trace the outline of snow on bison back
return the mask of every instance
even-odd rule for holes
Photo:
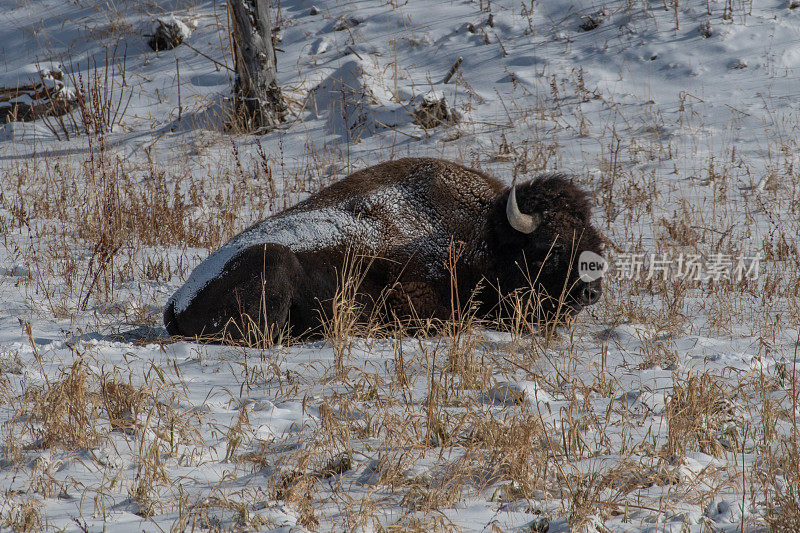
[[[428,158],[408,158],[379,164],[352,174],[292,207],[244,230],[198,265],[181,288],[169,299],[163,317],[169,334],[213,338],[225,334],[237,339],[250,329],[273,332],[290,330],[294,336],[319,332],[325,317],[332,317],[332,304],[349,258],[362,257],[357,297],[363,319],[372,316],[384,321],[415,318],[447,320],[451,315],[451,277],[457,280],[458,301],[463,305],[472,299],[478,314],[499,324],[511,316],[506,297],[516,292],[537,302],[530,307],[531,319],[551,320],[574,315],[600,298],[600,279],[586,283],[578,277],[577,259],[582,251],[602,252],[601,238],[590,222],[590,205],[583,191],[562,174],[544,174],[511,189],[482,172],[447,161]],[[448,260],[457,254],[455,268],[448,269]]]

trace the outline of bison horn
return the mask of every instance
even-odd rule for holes
[[[541,222],[541,215],[537,213],[533,215],[528,215],[521,212],[517,204],[515,190],[515,186],[512,186],[507,203],[506,210],[507,217],[510,224],[513,228],[522,233],[529,234],[536,230]]]

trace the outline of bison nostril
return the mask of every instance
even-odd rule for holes
[[[582,292],[583,299],[585,305],[591,305],[595,303],[599,300],[600,294],[600,290],[595,288],[589,287],[585,287]]]

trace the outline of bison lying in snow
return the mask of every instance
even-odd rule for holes
[[[169,334],[188,336],[215,336],[224,332],[238,338],[248,325],[272,331],[290,330],[294,335],[319,331],[324,317],[329,317],[348,256],[369,257],[363,263],[357,297],[364,318],[375,315],[384,320],[419,318],[450,319],[453,301],[471,302],[479,315],[499,322],[511,315],[505,300],[513,293],[533,295],[536,303],[528,311],[548,320],[558,316],[571,316],[600,298],[600,281],[582,282],[574,266],[581,251],[601,252],[601,239],[590,223],[590,206],[583,192],[561,174],[545,174],[517,187],[508,188],[487,174],[446,161],[426,158],[409,158],[380,164],[358,171],[285,211],[272,216],[241,232],[195,268],[186,282],[169,300],[163,317]],[[455,285],[458,299],[451,298],[451,286]]]

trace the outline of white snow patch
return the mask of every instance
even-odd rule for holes
[[[535,409],[541,407],[545,404],[549,404],[555,402],[551,395],[542,389],[538,383],[531,381],[527,381],[513,382],[505,381],[498,383],[489,390],[486,394],[486,400],[501,405],[518,405],[522,403],[527,403]]]

